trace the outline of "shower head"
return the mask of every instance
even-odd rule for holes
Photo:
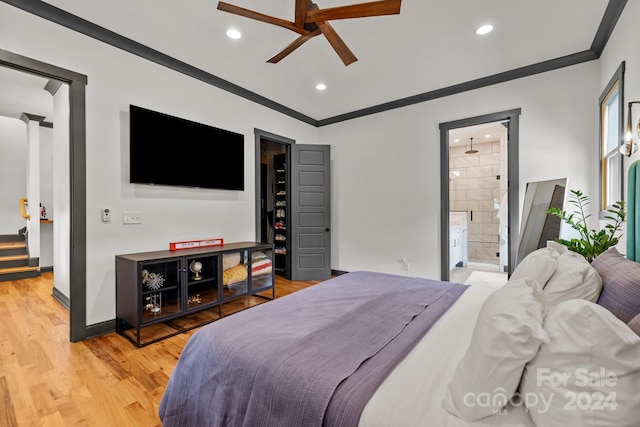
[[[478,153],[478,150],[474,150],[473,147],[473,138],[470,138],[471,142],[471,145],[469,150],[465,151],[465,154],[473,154]]]

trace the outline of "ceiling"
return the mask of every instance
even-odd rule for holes
[[[243,90],[317,121],[325,120],[495,75],[503,72],[533,65],[590,50],[609,4],[609,0],[449,0],[445,1],[403,0],[400,15],[330,21],[333,27],[359,60],[348,66],[344,65],[323,36],[315,37],[278,63],[273,64],[265,62],[299,36],[295,33],[283,28],[217,10],[217,0],[191,0],[186,3],[173,0],[131,0],[90,1],[50,0],[46,2],[30,1],[36,10],[50,10],[53,6],[206,72],[229,83],[230,87]],[[37,99],[38,95],[20,96],[20,92],[43,91],[45,80],[26,78],[21,72],[0,73],[0,114],[11,116],[21,109],[49,117],[50,111],[35,111],[40,107],[25,105],[28,99]],[[294,0],[226,0],[231,4],[290,21],[294,20]],[[321,9],[362,2],[366,0],[315,0]],[[494,25],[494,31],[482,37],[473,32],[485,22]],[[234,41],[224,34],[230,28],[241,30],[242,38]],[[328,88],[320,93],[314,88],[317,82],[324,82]],[[69,16],[58,10],[57,15]]]

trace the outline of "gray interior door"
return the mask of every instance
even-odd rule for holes
[[[331,212],[330,203],[331,199],[330,186],[330,145],[314,145],[292,144],[289,151],[290,193],[289,201],[290,205],[290,231],[289,235],[291,255],[291,280],[325,280],[331,277]]]

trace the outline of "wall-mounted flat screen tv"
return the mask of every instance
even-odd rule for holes
[[[244,135],[165,114],[136,106],[130,105],[130,183],[232,190],[244,190]]]

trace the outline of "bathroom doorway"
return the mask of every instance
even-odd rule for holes
[[[441,196],[442,200],[441,243],[442,252],[441,273],[442,279],[460,283],[468,282],[471,277],[498,278],[506,280],[513,267],[517,245],[518,192],[517,173],[517,118],[520,110],[506,112],[448,123],[441,125]]]

